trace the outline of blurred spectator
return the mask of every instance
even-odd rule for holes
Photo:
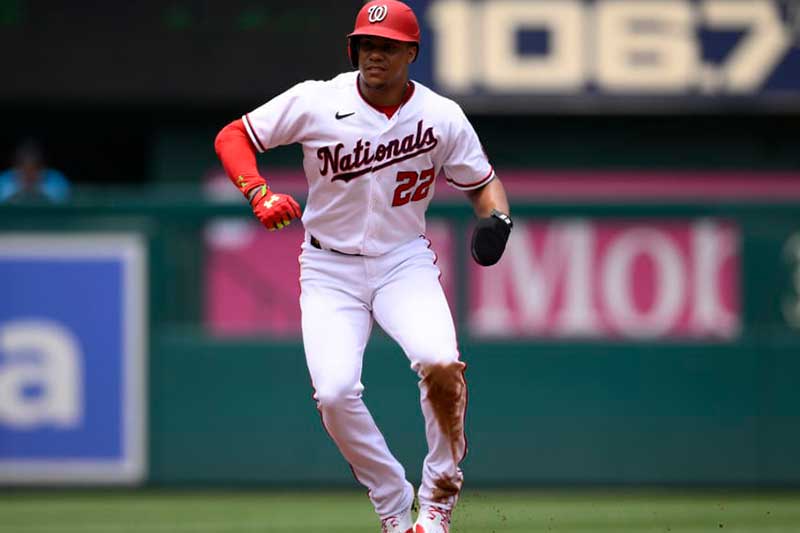
[[[13,167],[0,174],[0,203],[7,202],[55,202],[59,203],[64,202],[68,199],[70,192],[70,185],[66,177],[58,170],[46,167],[40,147],[34,140],[27,140],[17,148]]]

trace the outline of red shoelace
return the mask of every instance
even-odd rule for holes
[[[428,518],[431,520],[435,520],[437,516],[441,517],[442,522],[445,526],[449,526],[451,517],[451,512],[452,511],[432,506],[428,508]]]
[[[382,533],[388,533],[390,527],[399,527],[399,521],[396,516],[392,516],[382,520],[381,524],[382,526]]]

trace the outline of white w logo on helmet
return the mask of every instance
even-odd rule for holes
[[[388,13],[388,6],[384,4],[379,5],[375,5],[371,6],[368,10],[368,19],[370,23],[375,23],[383,21],[386,17]]]

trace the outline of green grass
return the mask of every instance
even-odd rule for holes
[[[223,491],[46,491],[4,491],[0,499],[0,533],[152,533],[160,532],[267,533],[379,533],[378,523],[365,494],[353,492],[293,491],[289,492]],[[452,533],[536,532],[575,533],[719,532],[730,533],[750,532],[759,533],[800,532],[800,492],[681,491],[629,490],[624,491],[578,490],[503,491],[474,489],[466,492],[454,516]]]

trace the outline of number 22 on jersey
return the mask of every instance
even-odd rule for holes
[[[428,194],[433,183],[435,172],[434,168],[429,168],[420,172],[412,171],[399,171],[396,177],[397,186],[394,193],[392,205],[394,207],[402,206],[412,201],[418,201],[424,199]]]

